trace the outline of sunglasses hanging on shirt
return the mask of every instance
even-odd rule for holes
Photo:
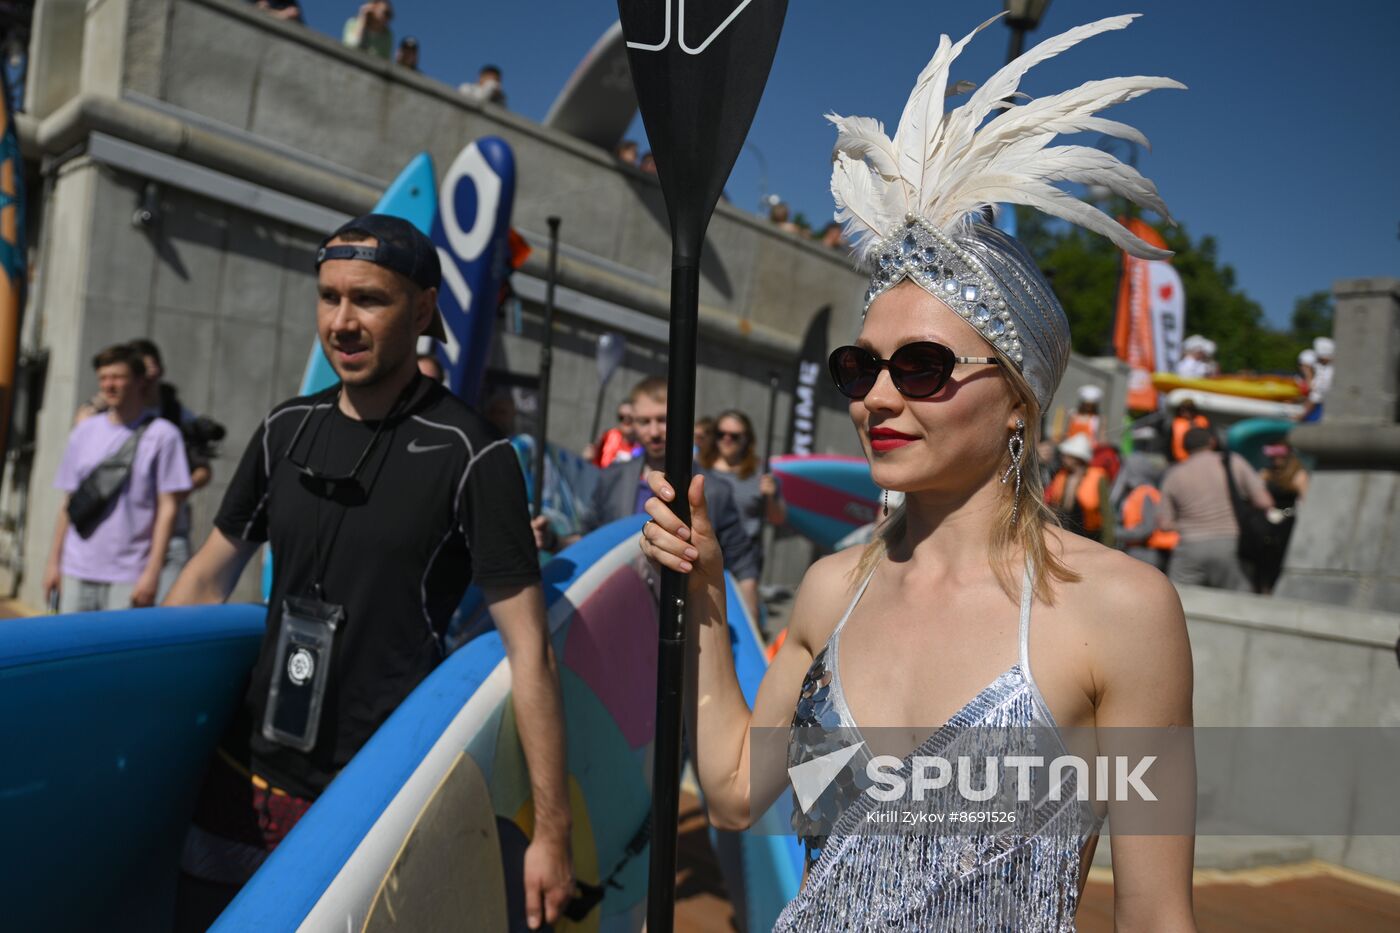
[[[829,358],[829,370],[838,390],[851,400],[863,400],[873,388],[882,369],[888,369],[894,386],[907,399],[925,399],[934,396],[949,382],[955,364],[1001,364],[1000,359],[993,357],[959,357],[949,347],[931,340],[904,344],[896,350],[889,359],[882,359],[860,346],[842,346],[833,351]]]
[[[386,427],[405,405],[421,377],[415,376],[403,390],[388,413],[379,421],[369,441],[349,471],[345,473],[332,473],[310,466],[308,462],[297,460],[294,455],[297,444],[308,424],[315,407],[309,409],[294,433],[284,458],[305,477],[314,483],[320,484],[327,498],[334,498],[337,490],[343,484],[357,482],[361,470],[376,446]],[[312,444],[308,444],[307,460],[311,452]],[[334,404],[339,403],[339,393]]]

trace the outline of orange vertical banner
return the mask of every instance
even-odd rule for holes
[[[1116,355],[1130,366],[1127,402],[1129,410],[1140,412],[1154,411],[1158,405],[1158,394],[1152,383],[1152,373],[1159,368],[1170,368],[1171,360],[1156,360],[1155,336],[1149,277],[1151,261],[1139,259],[1124,252],[1114,331],[1114,344]],[[1121,221],[1134,235],[1155,246],[1166,248],[1165,242],[1153,227],[1136,218]]]

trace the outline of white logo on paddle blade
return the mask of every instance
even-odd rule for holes
[[[852,745],[788,768],[789,777],[802,810],[805,814],[862,746],[864,742],[858,742]]]
[[[407,448],[410,453],[417,453],[428,452],[436,450],[445,449],[451,444],[443,444],[428,446],[419,446],[416,438],[411,440]]]
[[[690,55],[700,55],[725,30],[753,0],[742,0],[733,11],[707,39],[694,49],[687,45],[685,35],[685,12],[686,0],[676,0],[678,7],[676,18],[679,22],[678,38],[681,50]],[[669,45],[671,40],[672,20],[672,4],[667,0],[664,31],[664,35],[660,42],[653,44],[627,41],[627,47],[648,51],[662,51]]]

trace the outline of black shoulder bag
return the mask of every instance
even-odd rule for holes
[[[69,497],[67,509],[70,522],[81,538],[88,538],[102,522],[111,503],[128,481],[139,442],[151,422],[149,418],[133,432],[116,452],[96,466],[80,483],[77,489]]]
[[[1230,451],[1221,452],[1230,499],[1239,529],[1237,555],[1243,561],[1255,563],[1268,558],[1277,548],[1277,527],[1269,522],[1265,512],[1241,497],[1233,473]]]

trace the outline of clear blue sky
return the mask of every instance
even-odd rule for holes
[[[1046,19],[1027,44],[1099,17],[1126,12],[1146,14],[1126,30],[1099,36],[1033,70],[1023,88],[1034,96],[1053,93],[1089,79],[1135,73],[1168,75],[1187,83],[1189,91],[1157,91],[1110,113],[1140,127],[1154,144],[1138,166],[1157,183],[1174,216],[1194,235],[1215,235],[1222,258],[1237,270],[1239,284],[1277,324],[1286,321],[1295,298],[1348,277],[1400,275],[1400,34],[1400,4],[1384,0],[1336,0],[1323,4],[1301,0],[1052,0]],[[914,79],[931,55],[942,31],[958,38],[1002,7],[998,0],[887,0],[881,3],[790,0],[786,31],[749,140],[767,162],[767,186],[818,225],[830,216],[829,155],[835,132],[821,117],[826,110],[881,118],[892,132]],[[511,110],[540,120],[581,57],[617,16],[609,0],[507,0],[485,3],[450,0],[399,0],[394,33],[421,39],[424,73],[453,84],[473,79],[483,61],[501,65]],[[1009,31],[998,23],[980,35],[954,65],[953,78],[981,82],[1004,61]],[[764,190],[760,159],[748,151],[741,155],[726,189],[736,204],[754,210]],[[357,3],[302,0],[312,27],[336,34]]]

